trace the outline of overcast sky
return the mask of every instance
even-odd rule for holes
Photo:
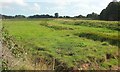
[[[0,14],[13,15],[18,15],[18,14],[27,16],[31,15],[40,14],[47,14],[54,15],[55,11],[56,12],[60,13],[58,14],[62,16],[64,15],[73,16],[80,15],[80,14],[85,16],[90,13],[94,12],[100,14],[100,13],[103,9],[107,7],[108,4],[112,1],[114,0],[0,0]],[[117,0],[119,1],[120,1],[120,0]]]

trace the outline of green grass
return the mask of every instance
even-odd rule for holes
[[[37,19],[33,20],[5,20],[3,21],[3,25],[6,30],[8,30],[10,36],[12,36],[17,43],[23,45],[23,46],[29,57],[34,58],[35,55],[42,56],[43,58],[52,57],[59,60],[59,61],[64,63],[66,64],[68,68],[77,66],[78,68],[82,67],[83,64],[88,63],[90,64],[90,68],[97,69],[94,65],[97,64],[100,68],[98,69],[110,69],[109,66],[110,63],[112,67],[113,67],[118,65],[117,61],[118,57],[118,46],[115,44],[110,43],[109,40],[117,42],[118,39],[120,42],[120,40],[118,37],[118,29],[116,26],[117,25],[116,22],[95,21],[90,20],[84,21],[86,20],[79,20],[55,19]],[[91,35],[85,35],[89,33],[91,33],[93,37],[98,40],[94,40],[94,38],[90,37],[89,36]],[[111,56],[111,57],[107,59],[107,54],[110,54]],[[104,40],[104,39],[101,41],[102,38],[107,38],[107,40]],[[80,34],[84,34],[84,36],[80,36]],[[100,27],[97,25],[101,25]],[[111,25],[115,25],[115,26],[111,26]],[[76,24],[77,21],[77,26]],[[85,23],[83,24],[80,23]],[[109,64],[108,62],[109,60]]]

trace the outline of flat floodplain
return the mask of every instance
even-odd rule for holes
[[[21,46],[23,48],[22,49],[19,48],[18,50],[23,50],[24,48],[25,53],[27,53],[25,59],[25,66],[23,63],[22,67],[18,65],[18,67],[13,68],[16,69],[36,69],[40,70],[40,67],[36,65],[36,67],[33,65],[35,60],[40,58],[41,59],[42,58],[46,60],[46,62],[50,62],[50,63],[52,67],[48,67],[46,64],[43,68],[44,69],[52,69],[54,63],[53,62],[54,58],[55,59],[55,63],[54,68],[58,69],[60,64],[67,68],[69,68],[73,67],[79,69],[87,70],[91,69],[100,70],[114,69],[112,70],[118,69],[118,48],[119,48],[118,44],[120,41],[120,40],[118,37],[118,33],[120,30],[118,26],[118,22],[116,21],[106,21],[90,20],[86,20],[66,19],[38,19],[18,20],[14,20],[10,19],[12,20],[3,20],[3,26],[5,30],[7,30],[9,36],[14,40],[16,44]],[[17,50],[13,50],[12,52],[14,56],[20,53]],[[22,54],[22,53],[19,54],[23,55]],[[39,64],[39,62],[36,63]]]

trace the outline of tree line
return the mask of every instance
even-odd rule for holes
[[[118,2],[114,1],[116,2],[113,2],[109,3],[109,4],[106,8],[101,11],[99,18],[102,20],[115,20],[120,21],[120,13],[119,15],[120,11],[120,1]]]
[[[93,18],[94,19],[98,17],[94,17],[99,15],[93,12],[92,14],[88,14],[87,16],[80,15],[72,17],[68,16],[59,16],[59,13],[55,13],[55,15],[53,16],[48,14],[38,15],[34,15],[26,17],[27,16],[21,15],[17,15],[13,16],[3,15],[0,14],[0,17],[3,19],[8,19],[19,18],[17,19],[24,18]]]
[[[13,16],[1,15],[0,13],[0,18],[7,19],[20,18],[18,19],[23,18],[87,18],[91,19],[104,20],[118,21],[120,21],[120,13],[119,15],[120,11],[120,0],[119,2],[115,1],[111,2],[110,2],[106,8],[101,11],[100,15],[97,15],[99,14],[92,12],[94,13],[89,14],[86,16],[80,15],[72,17],[68,16],[59,16],[59,13],[55,13],[54,16],[46,14],[40,15],[36,15],[25,17],[27,16],[21,15],[17,15]]]

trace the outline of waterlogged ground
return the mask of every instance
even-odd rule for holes
[[[51,66],[52,66],[52,69],[55,68],[59,67],[60,64],[64,65],[63,67],[71,68],[72,67],[74,69],[85,69],[83,70],[90,69],[118,69],[118,48],[119,48],[118,44],[120,41],[120,40],[118,37],[118,33],[120,29],[118,27],[118,23],[116,22],[105,21],[87,20],[81,20],[63,19],[32,19],[27,20],[3,20],[3,23],[4,29],[8,31],[8,33],[14,40],[18,45],[22,45],[23,48],[26,53],[29,60],[26,61],[32,61],[30,62],[31,64],[34,60],[35,59],[39,60],[40,58],[44,58],[48,61],[46,62],[53,62]],[[57,62],[57,66],[55,61],[60,61],[58,62]],[[41,68],[36,68],[39,69],[43,69]],[[29,68],[29,64],[28,67],[26,68]],[[46,66],[45,69],[47,69]],[[23,68],[24,69],[27,67]]]

